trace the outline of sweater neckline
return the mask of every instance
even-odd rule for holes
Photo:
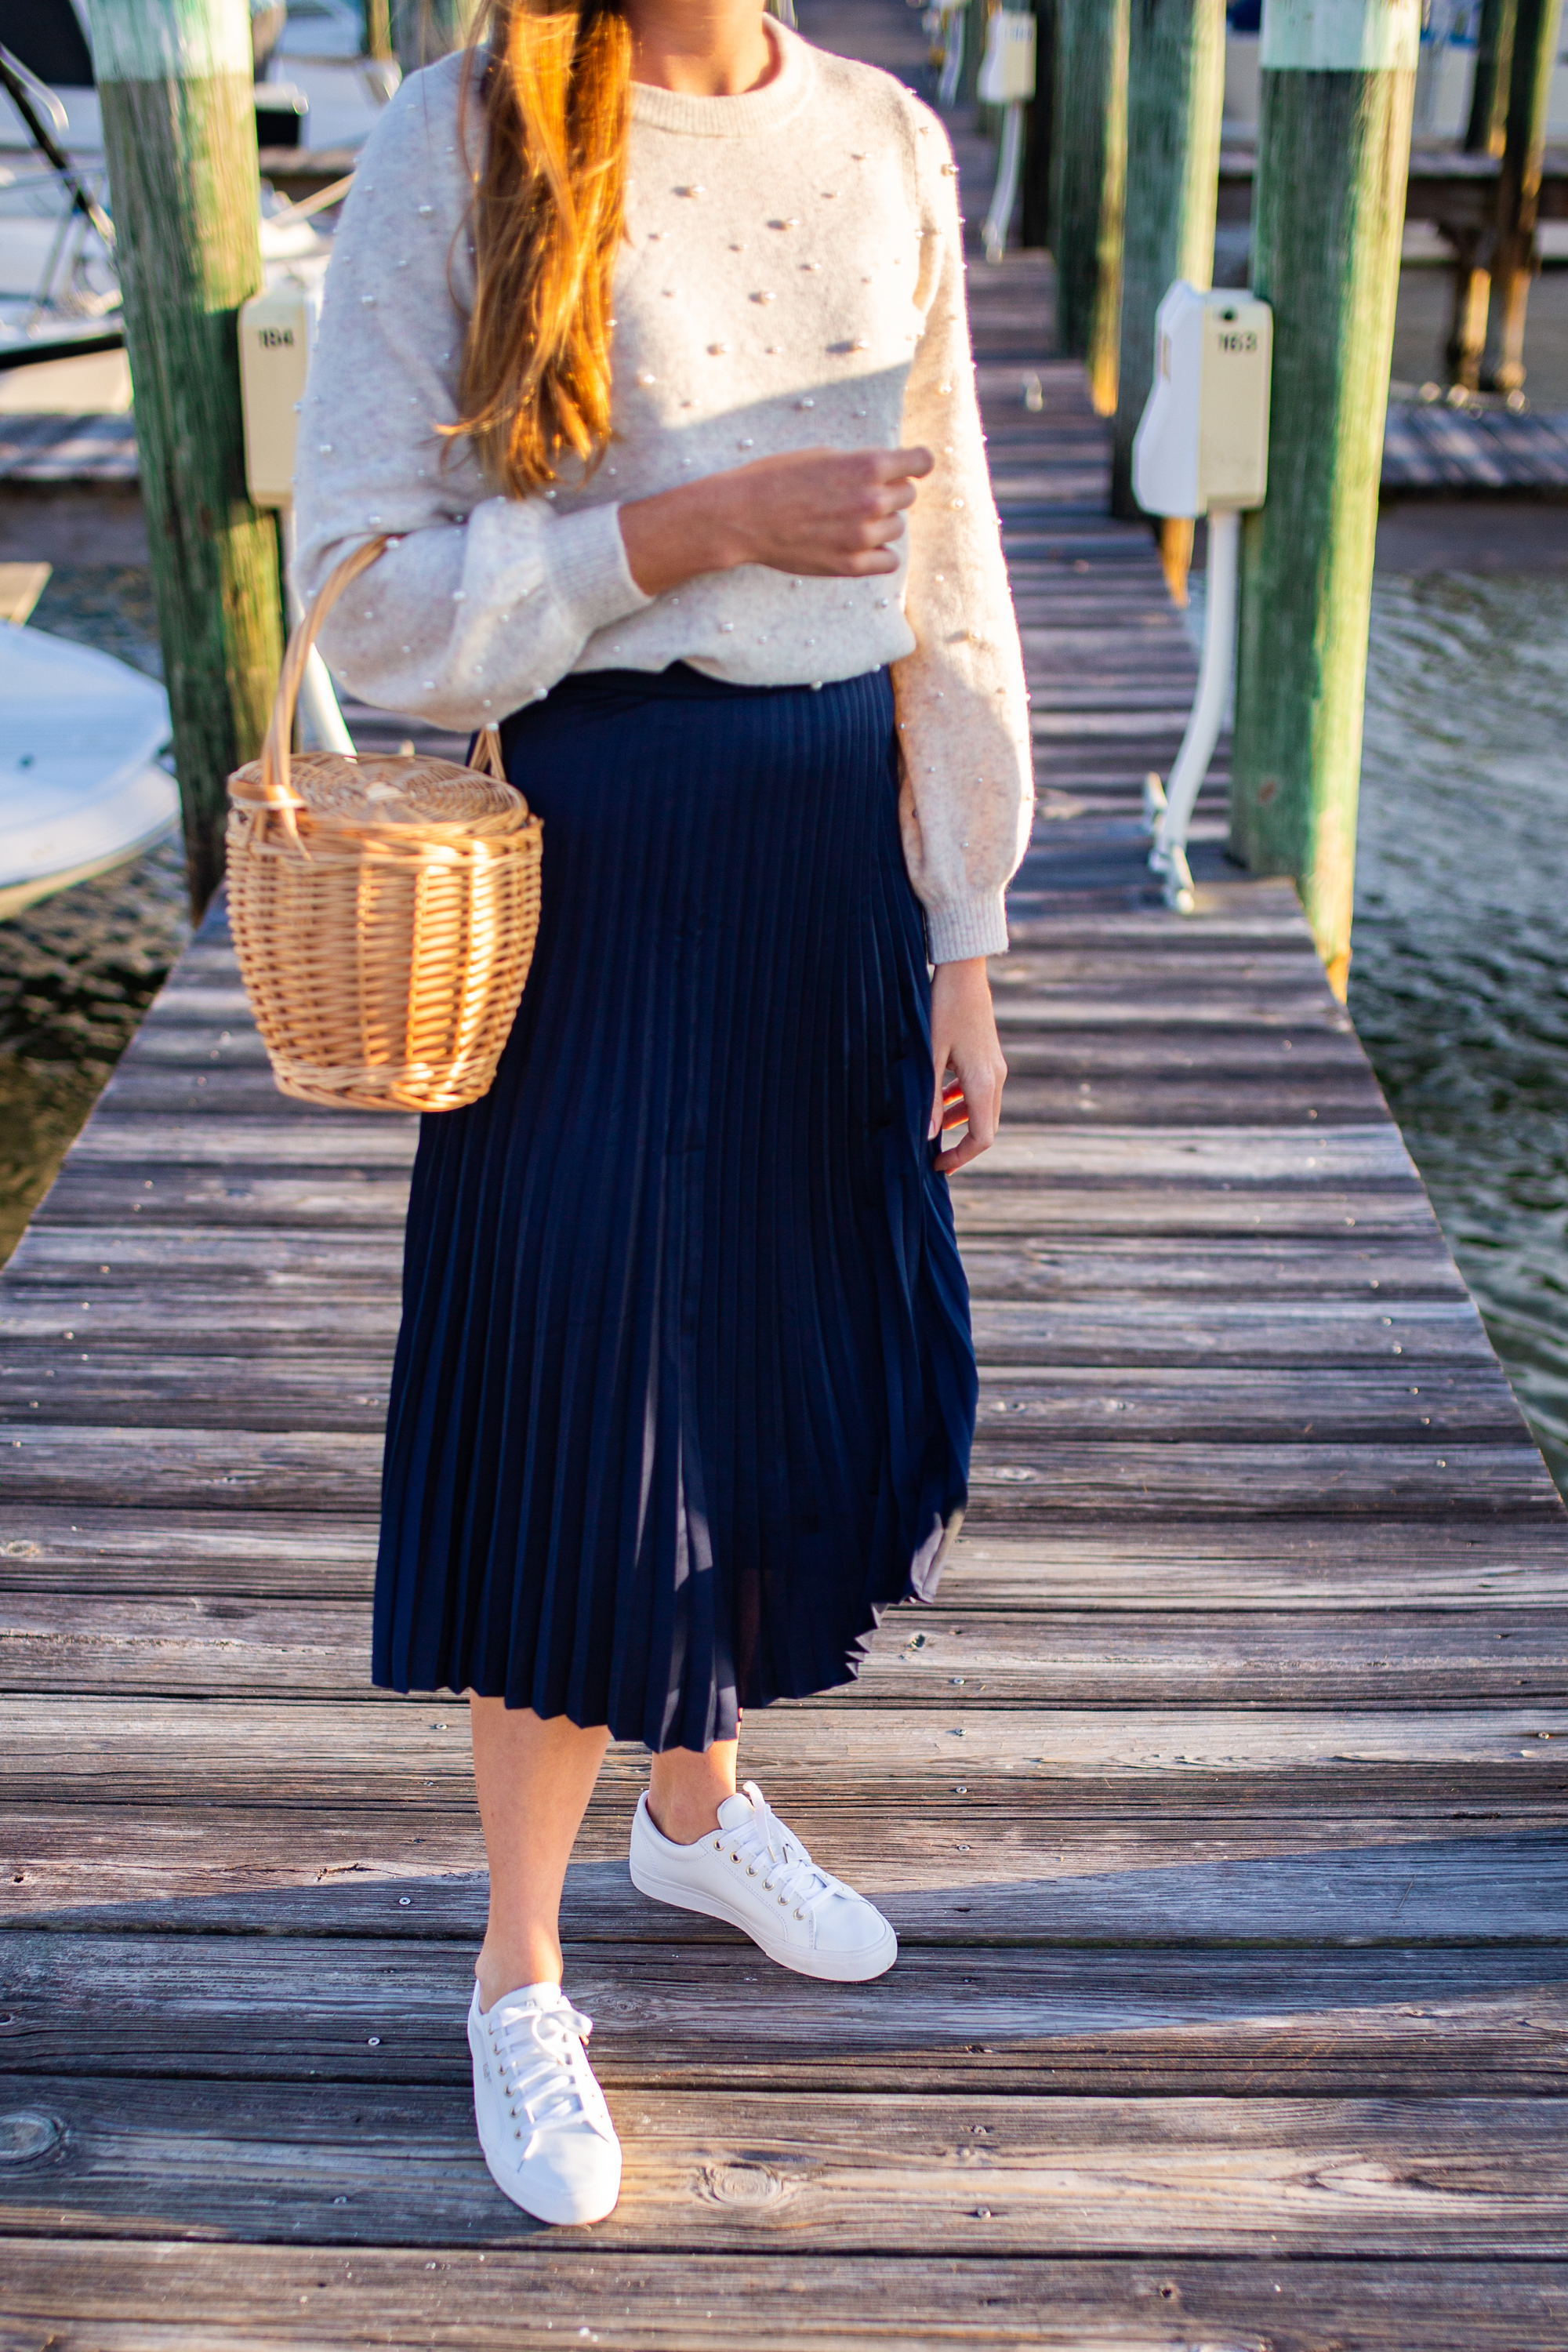
[[[777,18],[769,17],[766,30],[780,47],[780,66],[775,77],[761,88],[733,96],[699,96],[639,83],[632,84],[632,118],[638,125],[684,135],[736,139],[774,130],[795,118],[809,96],[813,77],[811,47]]]

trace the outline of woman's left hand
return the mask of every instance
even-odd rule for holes
[[[935,1086],[929,1139],[967,1122],[967,1134],[954,1148],[939,1151],[934,1164],[942,1173],[955,1171],[990,1148],[997,1134],[1006,1069],[997,1034],[985,960],[978,957],[937,966],[932,984],[931,1016]]]

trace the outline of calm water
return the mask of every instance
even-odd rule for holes
[[[1568,581],[1555,577],[1435,575],[1377,582],[1370,667],[1351,1008],[1449,1240],[1560,1486],[1568,1493]]]
[[[1561,1486],[1568,1490],[1568,584],[1560,578],[1448,575],[1378,581],[1372,644],[1352,1002],[1354,1016],[1460,1264]],[[179,858],[167,847],[120,875],[61,896],[0,929],[0,1258],[8,1250],[186,930]],[[157,661],[146,573],[84,566],[57,572],[36,618],[40,625],[97,644],[155,672]]]

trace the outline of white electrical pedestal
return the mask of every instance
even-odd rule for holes
[[[1248,293],[1200,289],[1179,279],[1167,291],[1157,310],[1154,382],[1132,446],[1132,488],[1140,507],[1154,516],[1208,519],[1205,628],[1197,691],[1177,759],[1166,783],[1151,772],[1144,787],[1144,822],[1154,836],[1149,864],[1163,877],[1166,902],[1184,913],[1192,913],[1195,897],[1185,847],[1191,818],[1224,718],[1234,667],[1240,515],[1263,504],[1267,486],[1272,320],[1269,305]]]
[[[280,511],[289,614],[297,624],[301,605],[292,584],[294,534],[292,505],[299,404],[303,399],[310,355],[321,308],[321,287],[289,278],[244,302],[238,313],[239,353],[247,489],[253,504]],[[318,748],[353,756],[356,750],[342,714],[324,660],[312,646],[298,698],[301,717]]]
[[[987,26],[986,46],[977,77],[976,94],[980,103],[1005,109],[994,192],[981,235],[987,261],[997,264],[1004,257],[1007,231],[1017,195],[1024,150],[1025,108],[1035,97],[1037,61],[1037,19],[1032,10],[1004,5],[994,9]]]

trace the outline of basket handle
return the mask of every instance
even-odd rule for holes
[[[309,609],[290,633],[260,759],[260,797],[282,812],[287,829],[298,838],[293,812],[305,804],[291,786],[289,749],[299,693],[318,632],[341,594],[378,559],[392,541],[387,534],[362,543],[341,559],[320,587]],[[507,782],[499,729],[491,724],[481,730],[473,762],[501,782]]]
[[[264,801],[287,812],[289,827],[293,830],[293,810],[305,804],[290,784],[289,751],[298,698],[310,652],[321,625],[345,588],[376,561],[390,542],[384,534],[361,544],[341,559],[320,587],[306,614],[291,631],[281,668],[260,761],[259,794]]]

